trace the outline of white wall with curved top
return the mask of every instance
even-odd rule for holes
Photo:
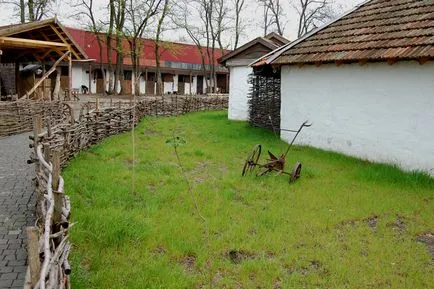
[[[423,65],[408,61],[389,65],[385,63],[373,63],[362,66],[358,64],[350,64],[337,67],[336,65],[306,66],[299,68],[295,66],[283,66],[281,70],[282,79],[281,94],[282,99],[281,112],[281,127],[288,129],[296,128],[306,119],[313,123],[312,127],[304,130],[299,137],[297,143],[339,152],[373,161],[395,164],[406,170],[422,170],[434,176],[434,62],[429,62]],[[290,141],[294,134],[283,131],[281,135],[282,140]]]
[[[231,120],[248,120],[249,117],[248,112],[248,94],[249,90],[248,77],[252,72],[252,68],[247,66],[233,66],[229,68],[230,70],[230,81],[229,94],[228,117]]]

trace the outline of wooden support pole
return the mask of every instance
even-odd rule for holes
[[[51,94],[49,97],[47,94],[46,80],[44,80],[43,84],[42,82],[43,88],[43,98],[44,100],[51,99]],[[42,64],[42,69],[43,71],[42,72],[44,76],[46,72],[46,69],[45,60]]]
[[[72,56],[71,51],[69,51],[69,55],[68,70],[68,99],[69,101],[72,100]]]
[[[89,64],[89,68],[88,69],[89,73],[88,86],[88,93],[90,96],[91,92],[91,88],[92,74],[92,66],[93,65]]]
[[[67,52],[61,56],[53,65],[48,72],[43,75],[39,81],[32,87],[32,89],[27,92],[21,99],[24,98],[28,98],[31,94],[35,92],[35,91],[45,79],[55,71],[57,66],[69,53],[70,52]]]
[[[226,74],[226,85],[225,90],[226,88],[226,93],[229,93],[229,87],[230,75],[228,74]]]
[[[55,84],[53,94],[52,100],[60,100],[60,84],[61,74],[61,70],[60,68],[56,68],[56,73]]]
[[[145,96],[148,92],[147,90],[148,84],[148,71],[149,70],[145,69]]]
[[[63,192],[58,192],[59,188],[60,173],[61,167],[61,152],[58,150],[54,150],[52,153],[52,184],[54,199],[54,214],[53,216],[54,224],[59,224],[61,221],[63,202]]]
[[[192,73],[190,70],[190,76],[189,74],[190,78],[189,93],[191,96],[192,92],[193,81],[192,78]]]
[[[33,117],[33,126],[34,136],[35,148],[35,152],[36,154],[36,150],[38,139],[38,135],[41,133],[42,129],[42,119],[40,115],[37,115]]]
[[[32,289],[36,284],[39,279],[40,275],[40,270],[41,266],[39,256],[39,231],[37,227],[26,227],[27,238],[27,242],[28,262],[30,274],[30,283]]]

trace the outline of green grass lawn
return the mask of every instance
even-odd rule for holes
[[[434,180],[422,174],[407,174],[391,166],[374,164],[337,154],[306,147],[293,147],[287,158],[288,169],[298,160],[304,165],[301,179],[290,185],[286,176],[273,174],[264,177],[240,176],[245,157],[256,143],[261,143],[264,149],[282,153],[288,146],[268,131],[248,127],[247,123],[228,121],[225,112],[206,112],[170,118],[146,118],[136,129],[136,156],[134,192],[132,186],[133,171],[131,133],[114,136],[78,155],[64,171],[67,192],[72,198],[73,220],[79,223],[71,230],[73,271],[72,278],[73,288],[211,288],[247,288],[430,288],[434,283],[434,265],[427,245],[417,240],[420,234],[434,231]],[[175,135],[187,141],[178,150],[191,190],[178,164],[174,148],[165,142]]]

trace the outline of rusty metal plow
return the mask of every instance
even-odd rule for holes
[[[302,166],[301,162],[296,162],[290,173],[285,171],[285,164],[287,155],[290,149],[303,128],[308,127],[312,125],[305,121],[299,128],[298,130],[292,130],[280,129],[283,131],[287,131],[296,133],[294,137],[288,146],[287,151],[278,157],[269,151],[268,152],[268,157],[266,164],[260,164],[259,159],[261,155],[262,150],[262,146],[259,144],[255,145],[253,149],[248,156],[244,164],[242,172],[242,176],[243,176],[254,171],[259,170],[256,174],[258,176],[263,176],[273,171],[279,174],[284,174],[289,176],[289,181],[294,182],[300,177]]]

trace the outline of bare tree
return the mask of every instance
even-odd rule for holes
[[[243,24],[241,17],[241,12],[243,11],[245,0],[234,0],[233,2],[234,6],[235,18],[235,29],[234,27],[235,32],[234,49],[237,49],[239,41],[241,34],[243,31],[245,26]]]
[[[163,25],[166,17],[170,11],[171,10],[170,1],[171,0],[164,0],[163,8],[162,8],[157,24],[156,34],[155,41],[155,52],[156,67],[157,89],[157,94],[161,94],[164,92],[163,89],[163,85],[161,71],[160,56],[161,58],[160,52],[160,48],[164,45],[160,38],[164,28]]]
[[[104,73],[103,60],[103,50],[104,38],[103,23],[97,19],[95,15],[96,9],[94,3],[95,0],[77,0],[76,2],[70,3],[72,7],[80,10],[75,14],[78,18],[84,17],[85,27],[91,31],[95,35],[97,42],[99,50],[99,57],[100,59],[99,64],[99,68],[103,78],[103,83],[106,84],[106,74]],[[104,96],[107,93],[104,86],[103,92]],[[91,89],[89,86],[89,91]]]
[[[115,81],[113,65],[112,60],[112,53],[113,49],[112,42],[112,38],[114,29],[115,21],[115,0],[109,0],[108,10],[109,16],[109,20],[106,35],[106,41],[107,51],[106,49],[107,57],[108,79],[108,93],[111,95],[115,94],[117,89],[117,84]]]
[[[6,4],[11,5],[12,8],[18,13],[15,15],[20,17],[20,23],[24,23],[27,21],[33,21],[40,20],[45,17],[49,16],[52,11],[52,4],[54,4],[55,0],[26,0],[28,1],[22,0],[0,0],[0,4]]]
[[[113,19],[113,29],[115,40],[116,62],[114,81],[115,94],[116,93],[122,94],[124,91],[124,75],[123,62],[125,53],[123,44],[124,34],[124,29],[126,9],[126,0],[110,0],[110,14]],[[110,38],[107,42],[111,43],[112,32],[109,32],[108,35]],[[111,59],[111,50],[109,55]],[[118,89],[118,84],[119,86],[119,92]]]
[[[230,30],[230,19],[229,15],[230,9],[225,0],[214,0],[215,6],[214,14],[212,15],[212,19],[214,36],[218,44],[222,54],[227,47],[227,46],[223,44],[223,35],[225,32]]]
[[[308,33],[312,30],[318,27],[326,22],[330,20],[335,16],[335,12],[333,10],[333,0],[299,0],[299,3],[295,7],[299,15],[298,30],[298,38]]]
[[[264,35],[267,35],[271,27],[275,26],[275,30],[279,35],[283,35],[285,27],[284,12],[280,0],[258,0],[258,1],[262,7],[263,11],[263,23]]]
[[[201,67],[202,73],[205,77],[207,71],[206,64],[207,55],[206,55],[203,43],[205,33],[202,26],[195,22],[189,21],[193,15],[198,17],[202,11],[199,7],[197,1],[181,0],[183,1],[177,1],[175,6],[174,6],[176,10],[173,17],[173,20],[178,28],[184,30],[193,43],[196,45],[198,51],[201,58]]]
[[[130,47],[130,55],[133,67],[133,73],[135,78],[135,82],[133,94],[138,95],[140,91],[139,88],[139,82],[141,74],[140,67],[140,57],[143,47],[143,42],[142,37],[144,32],[152,18],[156,15],[163,0],[129,0],[126,10],[128,17],[128,22],[127,37],[126,37]]]
[[[51,5],[56,1],[54,0],[27,0],[28,12],[28,20],[31,21],[35,21],[40,20],[45,17],[48,16],[51,11]],[[20,3],[25,1],[20,0]]]

